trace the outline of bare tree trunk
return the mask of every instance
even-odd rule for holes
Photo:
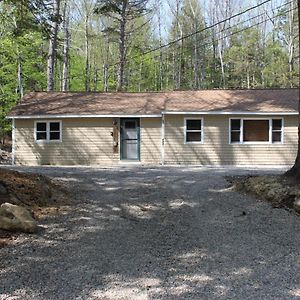
[[[173,90],[176,89],[178,89],[177,80],[177,74],[176,59],[175,51],[173,50],[172,56],[173,72]]]
[[[160,48],[159,63],[159,89],[162,90],[163,88],[163,55],[162,48]],[[159,43],[160,47],[162,46],[162,42],[161,27],[161,17],[160,4],[159,6],[158,20],[159,36]]]
[[[218,51],[221,67],[221,81],[220,86],[221,84],[224,89],[226,85],[225,82],[225,73],[223,57],[222,44],[222,40],[220,40],[218,44]]]
[[[180,44],[179,67],[178,84],[179,89],[183,88],[182,87],[183,81],[183,75],[184,71],[183,69],[184,65],[183,50],[183,33],[182,28],[181,28],[179,23],[178,22],[180,31],[180,35],[181,41],[180,39]]]
[[[104,88],[104,92],[107,92],[108,90],[108,68],[106,64],[104,64],[103,67],[103,80]]]
[[[93,84],[93,91],[97,91],[98,74],[98,71],[95,67],[94,69]]]
[[[293,167],[287,172],[286,173],[287,176],[292,176],[296,178],[300,179],[300,100],[299,98],[298,109],[299,113],[298,118],[298,150],[296,159]],[[298,0],[297,4],[298,6],[298,31],[300,27],[300,1]],[[300,42],[299,44],[299,53],[300,51]]]
[[[69,89],[69,54],[70,42],[69,21],[69,16],[70,12],[69,9],[68,0],[65,0],[64,4],[63,15],[63,29],[64,35],[63,56],[63,60],[62,81],[62,91],[68,91]]]
[[[200,85],[199,82],[199,62],[198,47],[199,43],[198,38],[198,33],[196,33],[194,36],[194,57],[193,61],[194,79],[194,83],[192,86],[196,89],[198,89]],[[198,21],[196,15],[196,13],[192,4],[190,0],[189,5],[190,3],[190,7],[193,17],[194,26],[193,31],[196,32],[198,32]]]
[[[85,21],[85,91],[90,91],[90,72],[89,55],[89,16],[88,12],[86,12]]]
[[[142,77],[142,71],[143,63],[142,62],[140,63],[139,76],[138,91],[141,92]]]
[[[126,41],[126,14],[127,2],[123,0],[122,7],[121,17],[120,24],[120,28],[119,47],[119,64],[118,77],[117,90],[120,91],[123,89],[124,81],[124,72],[126,57],[126,45],[125,47]]]
[[[290,73],[293,72],[294,68],[293,64],[294,50],[294,3],[292,0],[290,3],[290,10],[288,14],[289,15],[288,18],[289,33],[288,42],[288,57],[289,71]],[[291,88],[292,86],[293,85],[291,81]],[[299,4],[299,1],[298,2]]]
[[[24,94],[23,85],[23,81],[22,64],[21,57],[19,53],[18,54],[18,69],[17,76],[18,88],[18,92],[20,96],[20,98],[22,98]]]
[[[55,78],[55,66],[57,50],[57,44],[58,28],[60,20],[60,0],[54,0],[53,3],[53,14],[52,29],[50,34],[49,45],[48,55],[47,66],[47,89],[48,91],[52,91],[54,90]]]

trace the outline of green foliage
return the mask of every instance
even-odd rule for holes
[[[0,137],[10,130],[10,124],[5,118],[7,114],[20,98],[20,93],[17,80],[18,68],[19,63],[22,69],[22,84],[25,92],[35,90],[44,90],[46,86],[46,77],[45,73],[46,65],[46,55],[43,47],[44,43],[41,32],[37,31],[35,26],[30,27],[30,21],[35,24],[34,20],[30,16],[26,14],[26,10],[22,12],[22,18],[20,11],[21,7],[15,7],[8,4],[0,6],[0,14],[5,22],[0,24],[0,52],[0,101],[1,105],[0,116]]]

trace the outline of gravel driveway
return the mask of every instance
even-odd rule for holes
[[[0,299],[181,299],[300,299],[300,217],[284,210],[274,209],[268,204],[247,196],[241,195],[229,189],[223,176],[246,172],[242,170],[191,168],[163,168],[129,167],[100,169],[92,168],[22,168],[27,171],[43,173],[68,182],[74,191],[74,206],[72,212],[48,218],[42,222],[43,229],[38,235],[21,235],[18,239],[19,246],[10,246],[0,249]]]

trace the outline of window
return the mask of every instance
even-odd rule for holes
[[[282,127],[283,129],[282,123],[282,119],[273,119],[272,122],[272,143],[276,143],[277,142],[281,143],[282,142],[283,132]]]
[[[202,136],[203,132],[202,127],[203,123],[202,119],[185,119],[185,143],[202,143]]]
[[[230,143],[282,143],[283,137],[283,119],[230,119]]]
[[[231,122],[231,142],[240,142],[241,128],[241,120],[239,119],[232,119]]]
[[[36,122],[35,123],[35,139],[37,142],[41,141],[48,142],[57,141],[61,141],[61,121],[38,121]]]

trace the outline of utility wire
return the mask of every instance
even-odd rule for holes
[[[134,58],[141,55],[145,55],[167,47],[177,43],[180,41],[207,30],[217,26],[230,20],[237,17],[242,15],[265,4],[273,0],[266,0],[262,2],[245,10],[234,15],[224,19],[220,21],[208,26],[204,28],[193,32],[183,36],[179,38],[160,46],[147,51],[133,57],[131,58]],[[111,66],[120,64],[119,63],[119,62],[116,63],[111,65]]]
[[[267,19],[260,22],[258,22],[252,25],[242,29],[238,30],[227,35],[223,37],[218,39],[214,39],[214,42],[224,39],[242,32],[259,25],[265,23],[269,21],[269,19]],[[291,9],[284,11],[283,11],[272,17],[272,19],[275,19],[279,17],[283,14],[288,12],[297,10],[297,8],[293,8],[295,9]],[[146,75],[146,73],[142,72],[141,72],[135,68],[134,68],[130,70],[132,74],[137,74],[138,76],[142,75],[140,76]],[[210,42],[206,42],[198,47],[197,49],[198,49],[206,45],[208,45],[212,43]],[[153,57],[148,57],[148,59],[152,59],[160,57],[157,55]],[[183,54],[187,52],[189,49],[188,49],[184,51]],[[193,47],[190,49],[194,50],[196,49]],[[109,67],[115,67],[115,65],[113,65]],[[148,76],[150,74],[148,73],[147,73]],[[143,61],[144,62],[146,59],[143,60]],[[227,30],[222,30],[224,31],[228,30],[226,29]]]
[[[200,49],[205,46],[209,45],[214,42],[216,42],[222,40],[250,29],[254,27],[267,22],[271,20],[270,19],[269,17],[268,19],[261,21],[250,26],[245,27],[241,29],[230,33],[222,37],[217,39],[212,39],[214,40],[204,43],[202,43],[198,46],[196,48],[192,45],[187,49],[186,49],[180,54],[184,54],[191,50],[195,51]],[[241,22],[218,32],[215,34],[219,34],[225,32],[242,24],[246,22],[256,18],[264,14],[260,14],[249,19]],[[283,14],[298,9],[296,8],[292,9],[291,9],[284,11],[283,11],[272,17],[271,18],[271,19],[275,19],[279,17]],[[152,60],[160,57],[160,54],[157,54],[157,55],[143,59],[143,62],[148,60],[150,59]],[[111,68],[116,66],[118,64],[114,64],[110,65],[107,65],[107,68]],[[130,63],[130,60],[133,59],[134,57],[131,57],[129,61],[128,59],[126,63]],[[180,49],[180,46],[176,47],[178,48],[173,49],[173,51]],[[143,56],[145,54],[141,54],[136,56],[136,57]],[[286,5],[284,5],[277,7],[280,8]],[[210,37],[208,36],[203,39],[207,39]],[[187,48],[187,46],[184,47]]]

